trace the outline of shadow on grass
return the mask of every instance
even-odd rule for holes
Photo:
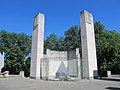
[[[120,90],[120,88],[114,87],[108,87],[105,89],[114,90]]]

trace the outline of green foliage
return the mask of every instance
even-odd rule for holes
[[[97,56],[98,64],[98,68],[100,72],[100,74],[103,74],[103,72],[109,70],[113,72],[111,73],[120,73],[120,66],[119,68],[120,64],[120,34],[114,30],[112,31],[110,31],[104,30],[104,26],[101,24],[97,22],[97,25],[95,22],[95,31],[97,31],[96,36],[96,40]]]
[[[96,21],[94,25],[95,33],[96,34],[100,34],[103,30],[104,32],[104,25],[99,22],[101,21],[97,21],[97,23]]]
[[[21,64],[23,63],[15,60],[5,60],[5,64],[3,70],[4,72],[5,70],[9,71],[10,74],[19,74],[20,71],[22,71],[23,64]]]
[[[81,47],[80,40],[80,31],[77,26],[73,26],[66,31],[65,32],[65,38],[64,39],[66,43],[66,49],[69,50],[79,48]]]
[[[58,41],[58,37],[53,33],[54,34],[50,34],[50,36],[46,38],[45,43],[44,41],[45,47],[45,49],[49,49],[54,50],[58,49],[57,46]]]
[[[26,56],[30,53],[31,47],[31,36],[29,36],[23,33],[18,34],[14,33],[9,33],[6,31],[0,31],[0,51],[4,52],[3,51],[6,53],[6,59],[9,60],[24,60]]]
[[[67,51],[72,49],[81,48],[80,39],[80,31],[77,26],[73,26],[70,28],[66,31],[65,30],[65,34],[64,37],[62,37],[58,38],[57,35],[53,34],[55,33],[51,34],[50,35],[50,36],[46,38],[45,43],[45,50],[48,49],[60,51]]]
[[[46,50],[47,49],[59,51],[65,50],[65,48],[66,42],[65,42],[63,37],[58,38],[56,34],[55,36],[54,32],[53,34],[50,34],[50,36],[46,38],[45,42],[44,40],[44,50],[45,48],[44,53]]]
[[[23,63],[23,61],[9,60],[5,60],[4,64],[4,68],[2,68],[2,72],[5,71],[9,71],[9,74],[19,74],[20,71],[25,71],[25,76],[28,77],[30,73],[30,57],[28,58],[26,60],[25,59]]]
[[[4,30],[1,30],[0,33],[0,50],[1,52],[5,52],[6,56],[5,54],[6,61],[5,59],[5,64],[3,70],[3,71],[8,70],[9,70],[10,74],[18,74],[19,72],[20,71],[24,69],[25,68],[27,67],[24,65],[28,65],[26,64],[25,63],[25,59],[29,54],[31,50],[31,36],[29,36],[23,33],[18,34],[16,33],[10,33]],[[27,69],[29,69],[29,68],[28,66],[26,70],[25,73],[28,72]]]
[[[30,73],[30,62],[31,58],[29,57],[25,60],[24,65],[23,71],[25,71],[25,76],[28,77],[29,77]]]

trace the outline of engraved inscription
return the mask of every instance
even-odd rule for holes
[[[92,19],[90,14],[88,14],[87,17],[87,23],[90,24],[92,23]]]
[[[33,31],[37,29],[38,28],[38,24],[33,27]]]
[[[86,22],[89,24],[91,24],[91,22]]]

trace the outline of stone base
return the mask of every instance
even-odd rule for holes
[[[39,77],[34,77],[30,76],[31,79],[42,79]]]
[[[24,71],[20,71],[19,75],[22,77],[24,77]]]

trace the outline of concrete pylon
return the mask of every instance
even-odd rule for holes
[[[81,18],[80,19],[81,31],[81,35],[82,51],[82,69],[83,67],[82,71],[83,73],[82,77],[85,79],[92,79],[97,77],[98,76],[97,71],[98,71],[97,66],[96,50],[95,40],[94,27],[93,18],[92,14],[88,12],[85,10],[84,11],[80,13]]]
[[[1,71],[1,70],[4,66],[4,52],[2,53],[0,53],[0,73]]]
[[[31,63],[30,72],[30,76],[31,78],[40,79],[40,72],[41,74],[40,69],[40,61],[43,56],[44,44],[44,14],[39,13],[35,16],[33,26],[32,37],[32,41],[31,56]]]

